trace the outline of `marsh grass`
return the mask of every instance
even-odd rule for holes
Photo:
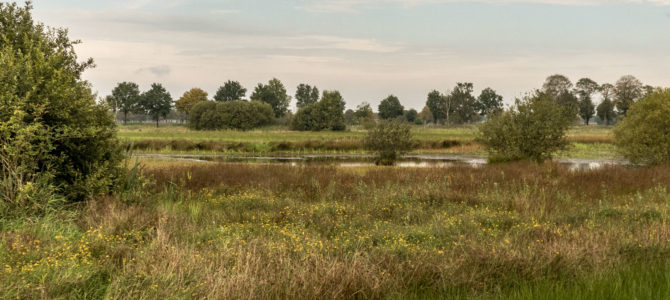
[[[5,298],[169,298],[265,299],[286,298],[316,299],[331,298],[549,298],[562,295],[601,298],[616,297],[613,293],[597,293],[602,288],[615,288],[624,295],[666,295],[652,290],[666,282],[670,251],[670,228],[667,221],[670,210],[670,167],[631,168],[616,167],[574,172],[557,164],[511,163],[472,168],[463,167],[426,169],[369,167],[361,168],[341,168],[325,166],[292,167],[279,165],[197,164],[178,162],[155,162],[146,164],[142,173],[153,181],[144,198],[126,203],[115,197],[101,198],[64,211],[31,218],[10,218],[0,221],[0,293]],[[657,269],[636,266],[659,265]],[[647,282],[652,276],[665,276]]]

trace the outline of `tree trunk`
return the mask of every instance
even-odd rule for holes
[[[124,111],[124,125],[127,124],[127,112]]]

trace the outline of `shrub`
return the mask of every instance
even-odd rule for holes
[[[531,97],[527,97],[522,100],[516,100],[516,106],[507,111],[493,115],[488,121],[480,126],[477,139],[489,151],[489,161],[508,161],[529,159],[541,162],[552,157],[553,153],[566,147],[568,143],[565,137],[565,133],[572,121],[572,114],[565,111],[567,109],[557,103],[554,98],[544,93],[539,92]]]
[[[195,105],[192,110],[189,119],[189,125],[192,129],[199,130],[208,130],[231,129],[248,130],[270,124],[273,119],[274,112],[269,104],[257,101],[246,101],[236,100],[234,101],[218,102],[208,101],[202,102]]]
[[[32,20],[30,3],[21,8],[15,4],[0,4],[0,50],[0,146],[0,157],[3,161],[0,177],[6,185],[10,177],[18,190],[36,186],[51,187],[72,202],[107,192],[116,182],[120,173],[119,164],[123,157],[116,135],[115,123],[105,107],[96,104],[88,83],[81,79],[82,72],[93,65],[92,58],[85,62],[78,62],[74,49],[75,42],[69,40],[66,29],[50,29]],[[16,193],[6,192],[1,201],[16,201],[7,196]]]
[[[654,92],[632,105],[624,118],[614,129],[615,143],[620,153],[627,159],[633,163],[652,164],[670,164],[670,89],[663,89]]]
[[[399,156],[406,153],[412,149],[414,145],[410,125],[403,121],[397,119],[395,120],[381,120],[373,129],[369,131],[366,137],[365,142],[367,149],[376,152],[376,164],[381,165],[393,165]]]

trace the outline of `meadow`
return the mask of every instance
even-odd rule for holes
[[[2,218],[0,224],[0,293],[4,298],[121,299],[180,299],[201,298],[224,299],[322,299],[381,298],[386,299],[463,298],[486,299],[594,299],[667,298],[670,294],[670,227],[667,222],[670,215],[670,167],[610,167],[585,171],[572,171],[558,164],[519,162],[472,167],[424,168],[300,166],[294,167],[284,165],[195,163],[145,160],[120,194],[97,199],[41,214]]]
[[[315,132],[309,131],[290,131],[278,126],[246,131],[229,130],[215,131],[193,131],[182,125],[163,124],[158,128],[151,124],[120,125],[119,137],[126,145],[138,152],[183,153],[312,153],[366,153],[363,141],[367,131],[357,127],[343,132],[324,131]],[[475,140],[477,130],[476,126],[447,127],[415,126],[413,130],[416,147],[413,153],[439,153],[462,154],[485,156],[486,152]],[[618,157],[613,145],[612,127],[602,126],[575,126],[569,130],[567,137],[572,146],[556,156],[563,157],[593,159],[597,158],[606,159]]]

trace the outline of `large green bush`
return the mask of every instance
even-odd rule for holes
[[[670,163],[670,89],[662,89],[654,92],[635,103],[631,106],[623,120],[615,127],[614,131],[615,143],[619,151],[625,158],[634,163],[649,164],[666,164]]]
[[[235,100],[233,101],[220,102],[206,101],[196,104],[192,109],[189,118],[189,125],[192,129],[199,130],[210,130],[231,129],[248,130],[272,123],[274,113],[270,105],[259,101],[249,101]]]
[[[346,129],[344,114],[345,103],[342,97],[338,91],[324,91],[320,101],[301,107],[291,121],[291,127],[293,130],[308,131],[318,131],[327,129],[337,131]]]
[[[93,61],[78,62],[74,49],[76,42],[70,41],[65,29],[52,29],[33,21],[29,2],[24,8],[14,4],[0,3],[0,159],[2,163],[0,175],[3,193],[0,197],[3,205],[11,202],[21,207],[16,198],[20,196],[27,201],[48,201],[48,199],[31,199],[26,190],[37,189],[50,189],[71,201],[80,200],[108,191],[119,174],[118,165],[122,158],[121,148],[116,137],[115,123],[105,107],[98,105],[88,83],[81,79],[82,72],[93,65]]]
[[[573,118],[572,114],[566,112],[567,108],[557,103],[553,97],[545,93],[539,92],[532,96],[517,101],[515,106],[507,111],[493,115],[488,121],[480,126],[477,140],[482,143],[489,153],[489,161],[506,161],[530,159],[540,162],[551,158],[556,151],[563,149],[568,145],[565,134]]]
[[[381,165],[393,165],[398,158],[412,149],[414,145],[414,142],[411,131],[411,126],[402,120],[398,119],[392,120],[382,120],[373,128],[369,130],[365,140],[366,148],[376,154],[376,164]]]

